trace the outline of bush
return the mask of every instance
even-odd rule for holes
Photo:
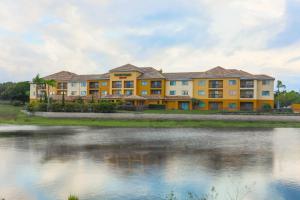
[[[65,103],[64,110],[64,111],[69,112],[81,112],[82,110],[82,104],[78,103]]]
[[[56,112],[60,112],[64,111],[64,108],[62,104],[57,102],[50,104],[49,111]]]
[[[138,110],[136,106],[132,105],[121,105],[117,106],[118,111],[119,110],[134,111]]]
[[[33,112],[38,111],[39,105],[39,103],[35,101],[30,102],[26,107],[26,110],[30,112]]]
[[[12,101],[12,105],[15,106],[22,106],[23,104],[23,102],[19,101],[15,100],[17,101]]]
[[[93,104],[93,111],[95,112],[106,113],[110,113],[115,112],[116,108],[116,104],[111,102],[106,101],[102,101],[96,104]]]
[[[152,110],[165,110],[166,109],[166,105],[160,104],[149,104],[149,109]]]
[[[38,111],[45,112],[47,111],[47,106],[48,108],[47,103],[39,103],[38,106]]]
[[[270,112],[272,109],[271,105],[269,104],[263,104],[262,109],[263,112]]]
[[[78,197],[74,195],[70,195],[68,198],[68,200],[79,200],[79,198]]]

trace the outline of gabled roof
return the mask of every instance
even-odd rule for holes
[[[190,80],[194,78],[199,78],[203,77],[203,72],[180,72],[178,73],[163,73],[163,76],[168,80]]]
[[[107,73],[105,74],[97,74],[81,75],[75,75],[72,77],[73,78],[69,80],[73,81],[80,81],[95,80],[108,80],[109,78],[109,74]]]
[[[73,76],[78,75],[76,74],[71,72],[65,71],[61,71],[57,73],[56,73],[43,77],[43,79],[48,80],[63,81],[70,81],[68,80],[72,79]]]
[[[109,71],[112,72],[131,72],[133,71],[142,72],[140,68],[131,64],[127,64],[119,67],[114,68],[111,70]]]
[[[161,72],[157,70],[152,67],[141,67],[143,68],[139,68],[141,69],[141,73],[143,73],[137,78],[140,79],[163,79],[165,78]]]

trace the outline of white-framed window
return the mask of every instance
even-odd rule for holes
[[[237,84],[237,81],[235,80],[229,80],[229,85],[232,85],[230,86],[235,85]]]
[[[182,95],[187,96],[185,95],[189,95],[189,94],[188,90],[183,90],[182,93]]]
[[[170,86],[176,86],[176,81],[172,80],[171,82],[170,80]]]
[[[171,95],[176,95],[176,91],[174,90],[172,90],[168,93]]]
[[[71,87],[75,87],[76,83],[75,82],[71,82]]]
[[[148,94],[146,90],[142,90],[141,94],[143,95],[147,95]]]
[[[80,94],[82,96],[86,96],[86,91],[81,91]]]
[[[182,82],[181,80],[182,85],[186,85],[184,86],[188,85],[188,81],[187,80],[183,80]]]
[[[142,81],[141,84],[143,86],[147,86],[147,81]]]
[[[100,84],[103,86],[107,86],[107,81],[105,81]]]
[[[264,85],[269,85],[271,81],[269,80],[263,80],[262,83]]]
[[[199,80],[198,82],[198,86],[205,86],[206,82],[205,80]]]
[[[205,91],[203,90],[198,90],[198,95],[200,96],[204,96],[205,95]]]
[[[270,96],[270,91],[262,91],[262,96]]]
[[[102,90],[101,93],[101,95],[107,95],[107,91],[106,90]]]
[[[237,91],[235,90],[230,90],[229,93],[230,96],[236,96],[237,95]]]
[[[86,82],[81,82],[81,87],[86,87]]]

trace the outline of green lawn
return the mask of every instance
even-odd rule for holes
[[[54,119],[39,117],[30,117],[20,112],[21,107],[16,107],[9,105],[4,105],[0,104],[0,124],[9,124],[32,125],[40,125],[53,126],[51,125],[61,126],[65,125],[72,126],[88,126],[111,127],[142,127],[165,128],[194,127],[210,128],[223,127],[233,128],[235,127],[239,128],[243,127],[256,128],[256,127],[263,128],[290,127],[296,127],[300,128],[300,123],[294,122],[245,122],[223,121],[180,121],[166,120],[162,121],[156,120],[108,120],[86,119]]]

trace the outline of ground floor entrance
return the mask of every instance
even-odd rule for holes
[[[178,102],[178,108],[181,110],[189,110],[190,108],[190,102]]]
[[[254,109],[254,103],[252,102],[240,102],[240,110],[243,111],[253,111]]]
[[[223,108],[223,103],[221,102],[209,102],[209,110],[222,110]]]

